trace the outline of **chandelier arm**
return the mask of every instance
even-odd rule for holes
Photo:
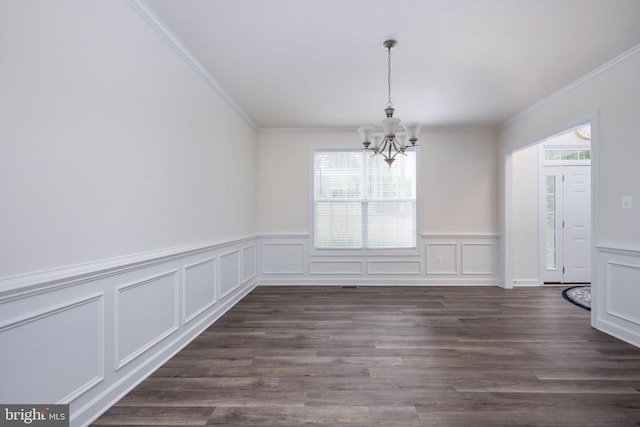
[[[377,148],[377,153],[382,153],[386,149],[387,143],[386,136],[381,143]]]
[[[400,142],[395,139],[394,137],[394,146],[395,154],[394,152],[393,158],[400,152],[404,152],[404,147],[398,143]]]

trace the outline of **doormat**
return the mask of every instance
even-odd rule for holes
[[[563,297],[570,302],[578,306],[590,311],[591,309],[591,286],[575,286],[564,289],[562,292]]]

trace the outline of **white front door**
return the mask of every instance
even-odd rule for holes
[[[590,208],[591,200],[591,189],[590,166],[563,166],[563,201],[564,223],[563,231],[564,263],[564,277],[563,282],[575,283],[580,282],[591,282],[590,274],[591,216]]]
[[[591,282],[590,254],[591,238],[591,189],[590,166],[584,165],[568,166],[545,166],[543,179],[545,194],[543,201],[545,232],[545,254],[543,276],[544,282],[581,283]]]

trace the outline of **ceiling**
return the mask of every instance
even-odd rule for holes
[[[392,53],[392,100],[398,117],[406,121],[418,121],[430,127],[465,126],[496,126],[640,43],[640,0],[250,0],[145,0],[156,14],[259,128],[350,128],[365,124],[377,124],[383,117],[387,99],[387,52],[380,46],[385,39],[394,38],[400,43]]]

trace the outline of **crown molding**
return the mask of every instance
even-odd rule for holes
[[[493,125],[444,125],[442,126],[422,126],[421,132],[440,132],[444,133],[449,132],[496,132],[497,127]]]
[[[259,128],[258,131],[261,134],[290,133],[357,133],[357,127],[328,127],[326,128]],[[461,125],[459,126],[435,126],[431,127],[427,126],[422,126],[421,133],[436,132],[496,132],[497,128],[496,126],[469,126]]]
[[[261,134],[288,133],[355,133],[358,129],[355,127],[329,127],[325,128],[261,128],[257,131]]]
[[[215,93],[223,99],[227,104],[231,108],[255,131],[258,131],[258,126],[249,116],[246,112],[226,91],[213,77],[186,47],[174,32],[172,32],[169,28],[147,3],[145,0],[128,0],[129,5],[145,20],[150,27],[158,32],[169,46],[175,50],[178,54]]]
[[[640,43],[625,52],[595,69],[573,82],[534,104],[498,125],[499,130],[511,125],[517,122],[529,114],[539,109],[558,98],[564,94],[582,85],[631,57],[632,57],[640,52]]]

